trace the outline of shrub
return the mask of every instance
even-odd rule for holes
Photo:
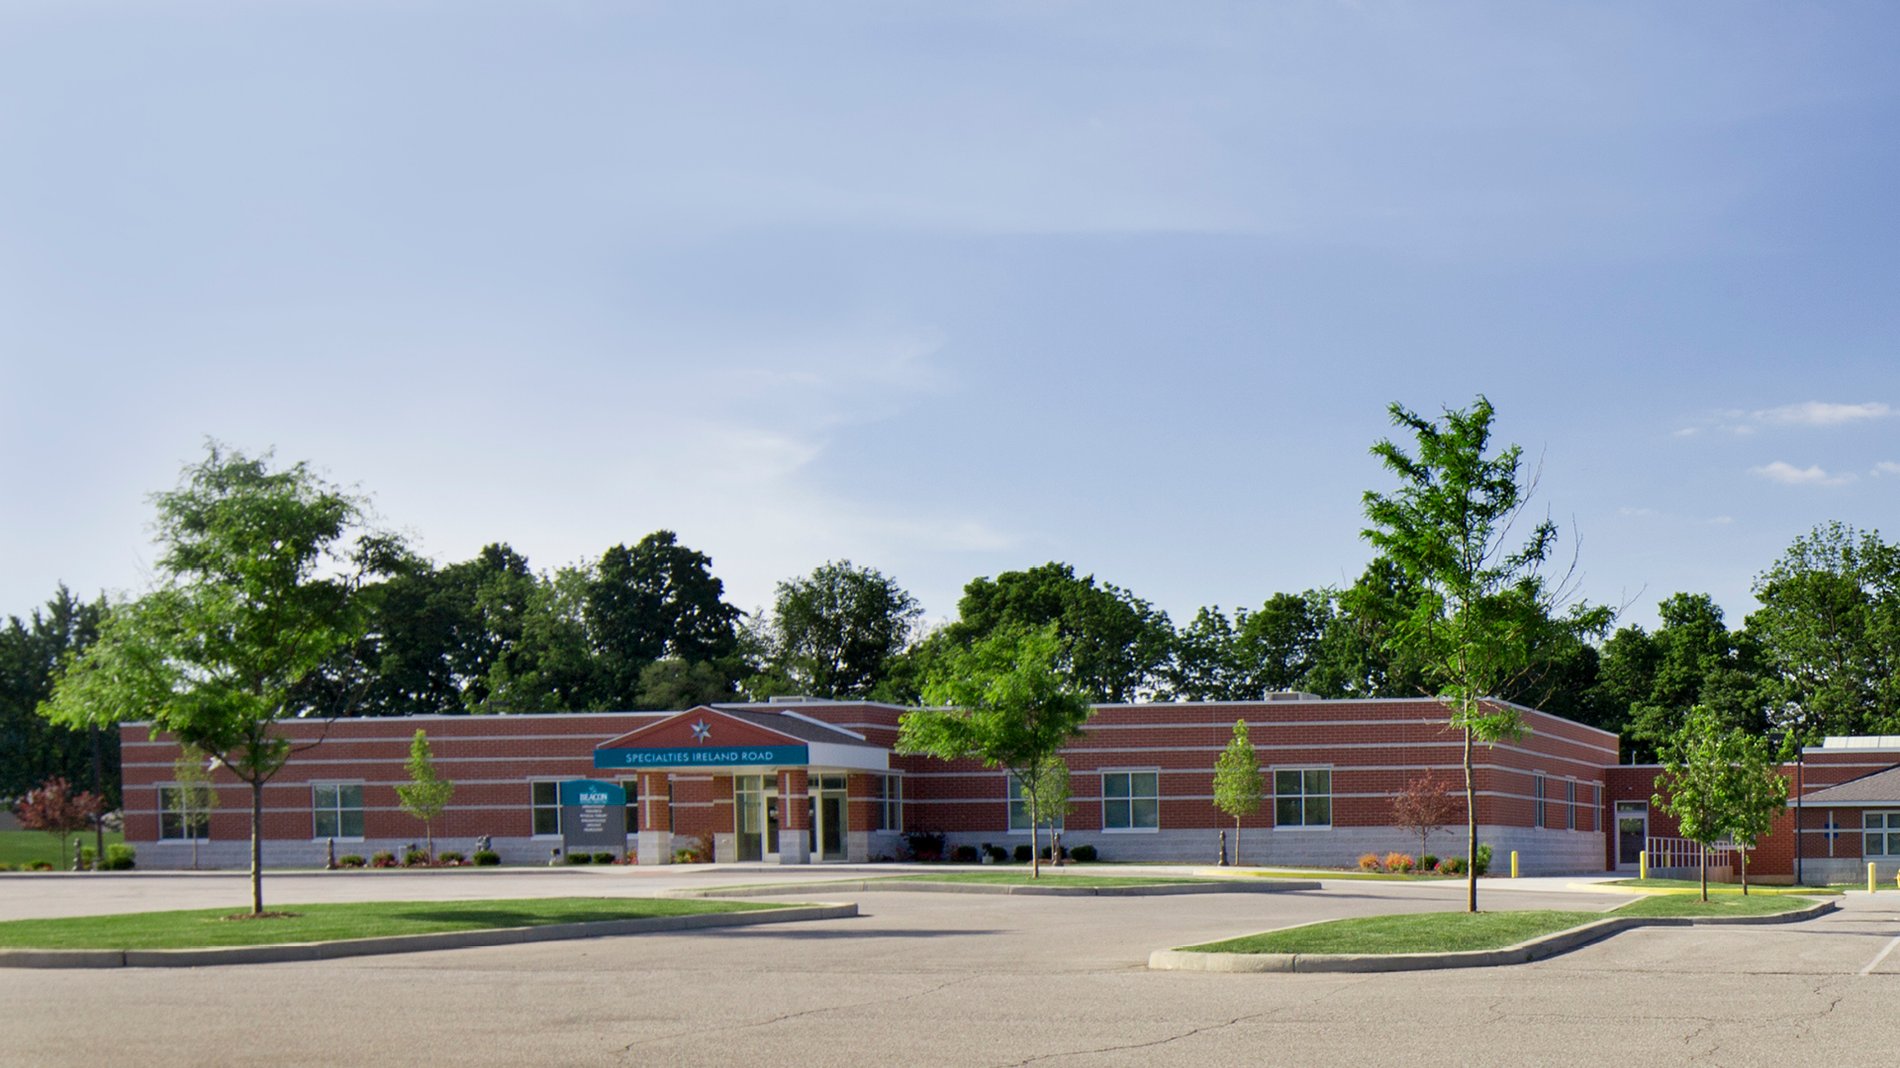
[[[593,862],[596,864],[613,865],[618,861],[618,856],[614,853],[610,851],[602,851],[593,853]]]
[[[904,839],[914,859],[920,861],[935,861],[943,858],[945,847],[945,836],[942,832],[926,831],[912,831],[905,834]]]
[[[1427,853],[1421,856],[1418,861],[1417,869],[1422,872],[1429,872],[1435,870],[1439,862],[1438,856]]]
[[[492,850],[478,850],[473,855],[473,862],[475,866],[498,866],[500,862],[499,854]]]
[[[959,845],[952,850],[952,860],[959,863],[973,863],[979,861],[979,856],[977,848],[971,845]]]
[[[998,863],[1002,863],[1008,861],[1010,857],[1009,851],[999,846],[988,846],[988,853],[993,862]]]
[[[1032,851],[1030,846],[1026,844],[1022,844],[1016,846],[1013,852],[1013,859],[1018,863],[1028,863],[1032,857]]]
[[[366,860],[362,855],[354,854],[346,854],[336,858],[339,868],[363,868],[366,864]]]
[[[1391,852],[1386,855],[1383,861],[1385,869],[1390,872],[1401,873],[1408,873],[1412,871],[1414,866],[1414,860],[1411,855],[1400,852]]]
[[[593,857],[591,853],[583,852],[568,852],[565,857],[565,862],[570,865],[584,865],[592,863]]]
[[[36,860],[23,865],[23,870],[28,870],[38,872],[48,872],[53,871],[55,867],[52,862],[45,860]]]
[[[0,872],[11,872],[15,870],[12,864],[0,862]]]
[[[1480,843],[1477,848],[1473,868],[1477,875],[1482,876],[1487,875],[1492,859],[1492,847],[1488,844]]]
[[[426,851],[418,849],[405,851],[403,862],[404,867],[430,866],[431,858]]]
[[[393,853],[386,851],[380,851],[372,855],[372,866],[378,868],[388,868],[395,867],[397,862]]]
[[[78,870],[87,871],[95,870],[95,850],[89,846],[82,846]]]
[[[108,871],[133,870],[136,862],[136,850],[134,846],[124,843],[113,843],[106,846],[105,860],[101,869]]]
[[[1095,846],[1088,844],[1081,844],[1068,851],[1069,857],[1076,862],[1083,863],[1095,862],[1098,858],[1098,852]]]
[[[438,855],[438,860],[444,864],[457,865],[464,863],[466,859],[465,855],[458,851],[444,851]]]
[[[1436,869],[1440,874],[1455,875],[1463,874],[1465,870],[1465,862],[1463,858],[1455,857],[1448,857],[1439,861]]]
[[[1381,870],[1381,862],[1379,856],[1373,853],[1368,853],[1361,856],[1357,862],[1362,871],[1375,872]]]

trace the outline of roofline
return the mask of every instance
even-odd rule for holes
[[[1427,704],[1445,706],[1448,699],[1432,696],[1411,697],[1315,698],[1288,698],[1276,700],[1111,702],[1091,705],[1094,709],[1178,707],[1257,707],[1262,708],[1307,705],[1324,705],[1391,703]],[[1488,696],[1484,700],[1529,714],[1539,716],[1598,734],[1616,741],[1620,747],[1621,738],[1618,734],[1528,706]]]
[[[272,722],[288,724],[305,723],[362,722],[407,722],[420,721],[433,722],[536,718],[580,719],[637,716],[642,717],[671,716],[687,710],[644,710],[565,712],[554,711],[538,712],[511,712],[406,714],[395,716],[334,716],[285,717]],[[127,720],[116,723],[120,727],[154,726],[155,720]]]
[[[861,742],[869,742],[865,735],[803,715],[791,709],[781,709],[778,713],[804,722],[854,738]]]

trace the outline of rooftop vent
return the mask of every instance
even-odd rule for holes
[[[1316,701],[1321,699],[1317,695],[1300,691],[1274,691],[1264,695],[1264,700],[1270,702],[1293,701]]]

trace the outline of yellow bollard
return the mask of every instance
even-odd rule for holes
[[[1639,854],[1639,880],[1647,880],[1648,876],[1647,871],[1648,867],[1647,858],[1647,851],[1646,849]]]
[[[1872,862],[1867,864],[1867,882],[1868,892],[1871,894],[1876,892],[1876,864]]]
[[[1518,851],[1514,850],[1511,853],[1511,878],[1515,879],[1519,877],[1519,856]]]

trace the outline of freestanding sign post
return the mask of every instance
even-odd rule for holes
[[[593,852],[609,851],[624,856],[626,848],[626,790],[616,783],[591,780],[571,780],[560,783],[561,823],[564,851],[571,853],[576,851]]]

